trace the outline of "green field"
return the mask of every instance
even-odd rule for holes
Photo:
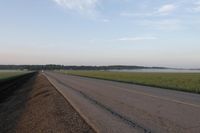
[[[73,75],[76,75],[89,77],[103,79],[117,81],[131,83],[144,85],[158,87],[169,89],[179,90],[184,91],[198,93],[200,93],[200,73],[149,73],[129,72],[118,72],[98,71],[62,71],[65,73]]]
[[[0,71],[0,81],[1,81],[11,78],[21,75],[27,73],[26,71]]]

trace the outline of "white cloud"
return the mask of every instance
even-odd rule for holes
[[[100,0],[52,0],[55,2],[59,5],[63,7],[64,8],[71,10],[77,11],[81,13],[87,13],[92,14],[92,12],[95,12],[95,9],[99,1]]]
[[[178,30],[183,28],[181,25],[181,21],[177,19],[166,19],[162,20],[146,20],[142,22],[141,23],[142,26],[147,26],[145,27],[150,28],[158,30],[165,30],[169,31]]]
[[[129,17],[135,17],[148,16],[153,16],[155,14],[153,13],[133,13],[124,12],[120,13],[120,16]]]
[[[126,37],[117,39],[119,41],[138,41],[151,40],[155,40],[158,38],[156,37]]]
[[[161,7],[156,9],[156,10],[148,12],[137,13],[125,12],[120,13],[120,16],[129,17],[148,17],[157,16],[168,15],[174,11],[175,11],[177,7],[175,5],[171,4],[167,4],[162,6]]]
[[[165,15],[167,15],[171,13],[176,10],[176,6],[172,4],[166,4],[168,5],[164,5],[158,9],[158,13]]]
[[[137,36],[139,37],[135,36],[137,37],[124,37],[120,38],[108,39],[98,40],[92,39],[87,42],[91,43],[106,42],[131,42],[140,41],[157,40],[158,38],[154,36]]]
[[[101,19],[103,20],[101,21],[106,23],[111,21],[108,19]]]
[[[194,3],[195,7],[192,9],[196,12],[200,12],[200,1],[198,1]]]

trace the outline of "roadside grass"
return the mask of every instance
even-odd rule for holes
[[[200,73],[150,73],[130,72],[119,72],[99,71],[61,71],[64,73],[72,75],[82,76],[86,77],[102,79],[116,81],[128,83],[130,83],[142,85],[157,87],[176,90],[189,92],[198,93],[200,94]]]
[[[0,71],[0,82],[5,80],[9,80],[8,79],[16,77],[27,73],[29,72],[25,71],[7,71],[3,72],[5,71]]]

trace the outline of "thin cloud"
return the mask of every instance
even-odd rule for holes
[[[153,13],[133,13],[124,12],[120,13],[120,16],[131,17],[135,17],[148,16],[146,17],[150,16],[153,16],[155,14]]]
[[[158,38],[156,37],[125,37],[117,39],[119,41],[138,41],[151,40],[155,40]]]
[[[200,12],[200,1],[198,1],[194,3],[195,7],[192,9],[196,12]]]
[[[175,5],[171,4],[165,4],[167,5],[163,5],[155,10],[151,12],[134,13],[128,12],[124,12],[120,13],[120,16],[129,17],[148,17],[157,16],[168,15],[175,11],[177,7]]]
[[[154,36],[140,36],[136,37],[125,37],[112,39],[98,40],[92,39],[87,41],[90,43],[105,42],[119,42],[123,41],[126,42],[124,41],[128,42],[141,41],[153,40],[157,40],[158,38]]]
[[[158,9],[158,13],[165,15],[167,15],[171,13],[176,10],[176,6],[172,4],[168,4],[164,5]]]
[[[84,13],[91,14],[96,11],[95,10],[95,9],[99,1],[97,0],[52,0],[60,6],[66,9],[76,11],[80,13]]]
[[[166,19],[162,20],[157,20],[151,21],[147,20],[140,23],[142,24],[140,25],[152,28],[158,30],[165,30],[169,31],[178,30],[183,28],[181,25],[181,21],[177,19]]]
[[[106,23],[111,21],[108,19],[101,19],[103,20],[101,21]]]

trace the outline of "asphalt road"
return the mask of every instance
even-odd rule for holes
[[[137,85],[116,82],[96,79],[73,76],[57,73],[50,72],[46,72],[45,74],[49,80],[58,90],[72,105],[80,114],[97,132],[104,133],[122,133],[145,132],[165,133],[169,132],[188,133],[200,133],[200,94],[195,94],[175,91]]]

